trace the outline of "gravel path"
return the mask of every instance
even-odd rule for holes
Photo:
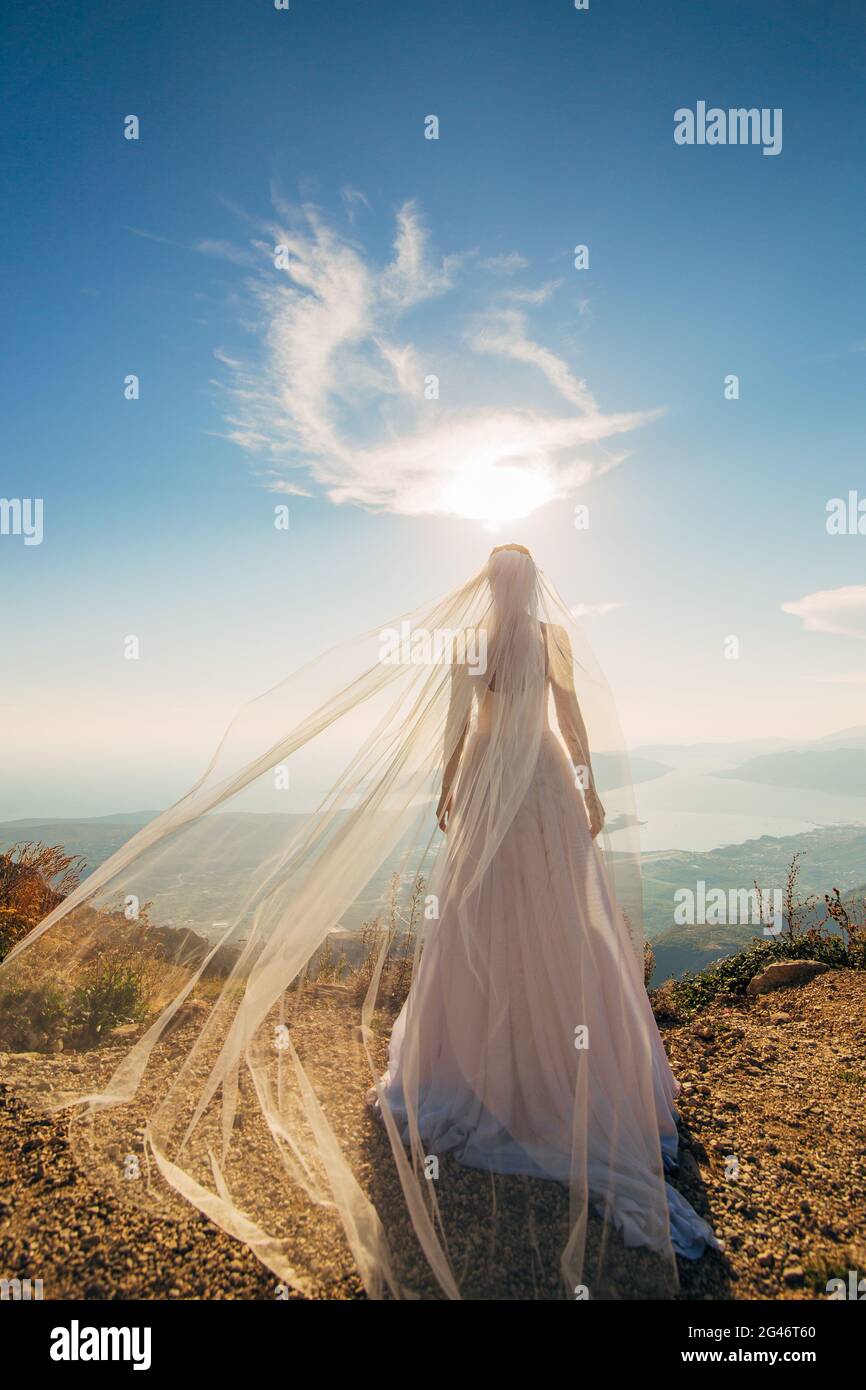
[[[866,975],[834,971],[798,988],[787,989],[731,1009],[707,1011],[692,1025],[664,1030],[675,1073],[682,1082],[683,1161],[675,1182],[726,1242],[726,1253],[680,1264],[681,1298],[812,1298],[823,1295],[828,1277],[866,1266]],[[176,1220],[155,1217],[125,1198],[122,1188],[100,1188],[75,1164],[64,1117],[41,1118],[23,1106],[3,1079],[26,1059],[10,1059],[0,1069],[0,1275],[43,1278],[45,1298],[275,1299],[278,1281],[252,1255],[185,1204]],[[451,1252],[470,1297],[509,1299],[560,1298],[556,1256],[566,1215],[566,1194],[556,1184],[497,1178],[501,1247],[498,1270],[492,1270],[482,1224],[472,1216],[490,1203],[490,1179],[443,1160],[438,1188],[450,1229],[461,1229],[460,1246]],[[417,1284],[422,1261],[408,1226],[387,1142],[379,1124],[360,1103],[347,1115],[330,1116],[386,1220],[389,1237]],[[315,1298],[346,1299],[366,1297],[343,1239],[307,1203],[296,1210],[299,1243],[314,1247],[329,1275],[311,1290]],[[335,1066],[356,1077],[359,1097],[367,1084],[366,1064],[357,1045],[334,1049],[341,1002],[333,998],[320,1001],[305,1040],[305,1067]],[[518,1253],[528,1226],[534,1231],[534,1254]],[[76,1066],[70,1059],[39,1059],[47,1069]],[[486,1270],[483,1286],[471,1284],[475,1265]]]

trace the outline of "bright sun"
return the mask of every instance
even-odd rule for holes
[[[498,466],[487,462],[466,466],[447,487],[444,500],[447,509],[466,519],[482,521],[489,527],[525,517],[553,498],[553,490],[549,481],[542,473],[518,466]]]

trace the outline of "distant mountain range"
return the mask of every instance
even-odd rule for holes
[[[158,811],[143,811],[88,818],[32,818],[0,822],[0,849],[9,849],[14,843],[32,841],[64,845],[69,853],[83,857],[86,862],[85,876],[112,854],[141,827],[157,815]]]
[[[832,747],[821,750],[802,750],[794,749],[752,757],[735,768],[716,771],[713,776],[785,787],[795,787],[850,796],[866,796],[866,745],[862,748],[846,747]]]
[[[641,757],[658,760],[677,768],[699,764],[716,765],[730,764],[758,754],[780,750],[801,745],[779,738],[772,737],[758,739],[724,742],[712,742],[688,744],[652,744],[638,746],[632,750],[632,758]]]
[[[592,756],[593,772],[598,789],[602,793],[614,790],[623,784],[622,771],[625,762],[618,755],[600,752]],[[636,784],[656,779],[664,776],[673,770],[670,765],[637,753],[631,753],[628,758],[628,769],[631,783]]]
[[[704,852],[675,850],[646,854],[643,859],[645,926],[656,952],[656,981],[700,969],[712,960],[742,948],[757,930],[749,926],[675,925],[675,893],[703,881],[708,889],[751,890],[755,881],[767,892],[783,887],[792,855],[801,853],[801,892],[824,894],[837,885],[844,894],[866,880],[866,826],[835,825],[785,837],[764,836]],[[637,782],[663,777],[674,767],[701,765],[721,777],[866,796],[866,727],[848,730],[811,743],[785,747],[784,740],[753,740],[731,745],[647,746],[632,753],[633,776]],[[217,872],[212,858],[198,873],[194,861],[166,885],[159,903],[161,919],[206,932],[230,917],[249,879],[249,867],[281,849],[305,816],[219,812],[222,851]],[[158,812],[143,811],[88,818],[30,818],[0,823],[0,850],[20,841],[37,840],[61,845],[86,861],[85,877]],[[343,930],[355,931],[374,910],[402,857],[396,855],[386,862],[342,922]],[[614,781],[615,761],[599,755],[598,778],[603,787]],[[412,876],[403,866],[404,881]]]

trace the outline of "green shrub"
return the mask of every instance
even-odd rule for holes
[[[0,990],[0,1049],[11,1051],[51,1050],[58,1045],[88,1046],[99,1042],[120,1024],[141,1022],[146,1016],[157,963],[153,957],[129,950],[104,951],[87,964],[71,981],[55,978],[34,981],[26,976],[18,976]]]
[[[713,1003],[733,1002],[743,997],[752,979],[774,961],[789,959],[808,959],[821,961],[832,968],[866,969],[866,939],[862,934],[852,935],[847,943],[839,936],[814,928],[793,937],[784,935],[772,940],[757,940],[749,947],[733,956],[719,960],[698,974],[686,974],[679,980],[667,982],[652,995],[654,1010],[659,1018],[689,1018]]]
[[[67,1025],[66,1009],[68,992],[59,981],[46,980],[35,984],[20,981],[12,983],[0,991],[0,1047],[9,1051],[36,1051],[45,1049],[64,1037]]]
[[[116,951],[102,953],[88,966],[71,990],[67,1007],[70,1030],[82,1041],[97,1041],[120,1024],[142,1021],[146,1015],[153,965],[152,959],[133,952]]]

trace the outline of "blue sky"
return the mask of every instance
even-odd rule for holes
[[[493,540],[529,543],[590,629],[633,742],[817,735],[864,721],[865,536],[828,536],[825,504],[853,488],[864,494],[866,18],[850,3],[592,3],[581,13],[567,0],[43,4],[4,19],[4,165],[13,194],[3,220],[4,297],[8,303],[2,496],[44,498],[44,542],[0,535],[6,747],[0,816],[98,813],[166,803],[196,775],[232,709],[336,639],[385,620],[463,579]],[[532,416],[534,435],[518,466],[541,477],[551,500],[493,529],[475,514],[461,461],[477,431]],[[298,312],[307,290],[280,279],[265,251],[281,227],[292,238],[294,266],[327,282],[338,264],[363,300],[347,353],[317,371]],[[676,146],[674,111],[699,102],[783,110],[783,148]],[[538,420],[559,422],[561,450],[538,454]],[[440,401],[417,401],[417,372],[440,375]],[[292,510],[289,533],[273,529],[273,504],[285,499]],[[139,634],[143,656],[123,660],[123,636]],[[123,400],[123,377],[141,377],[141,399]],[[423,467],[423,486],[411,496],[407,458]],[[141,139],[123,139],[123,117],[141,118]],[[575,532],[572,510],[590,506],[590,529]],[[580,444],[581,419],[600,431],[599,442]],[[740,400],[724,399],[729,373],[740,376]],[[573,247],[590,249],[589,270],[575,270]],[[738,661],[723,659],[723,639],[741,641]],[[441,122],[437,141],[424,138],[427,115]],[[441,479],[423,449],[441,446]]]

